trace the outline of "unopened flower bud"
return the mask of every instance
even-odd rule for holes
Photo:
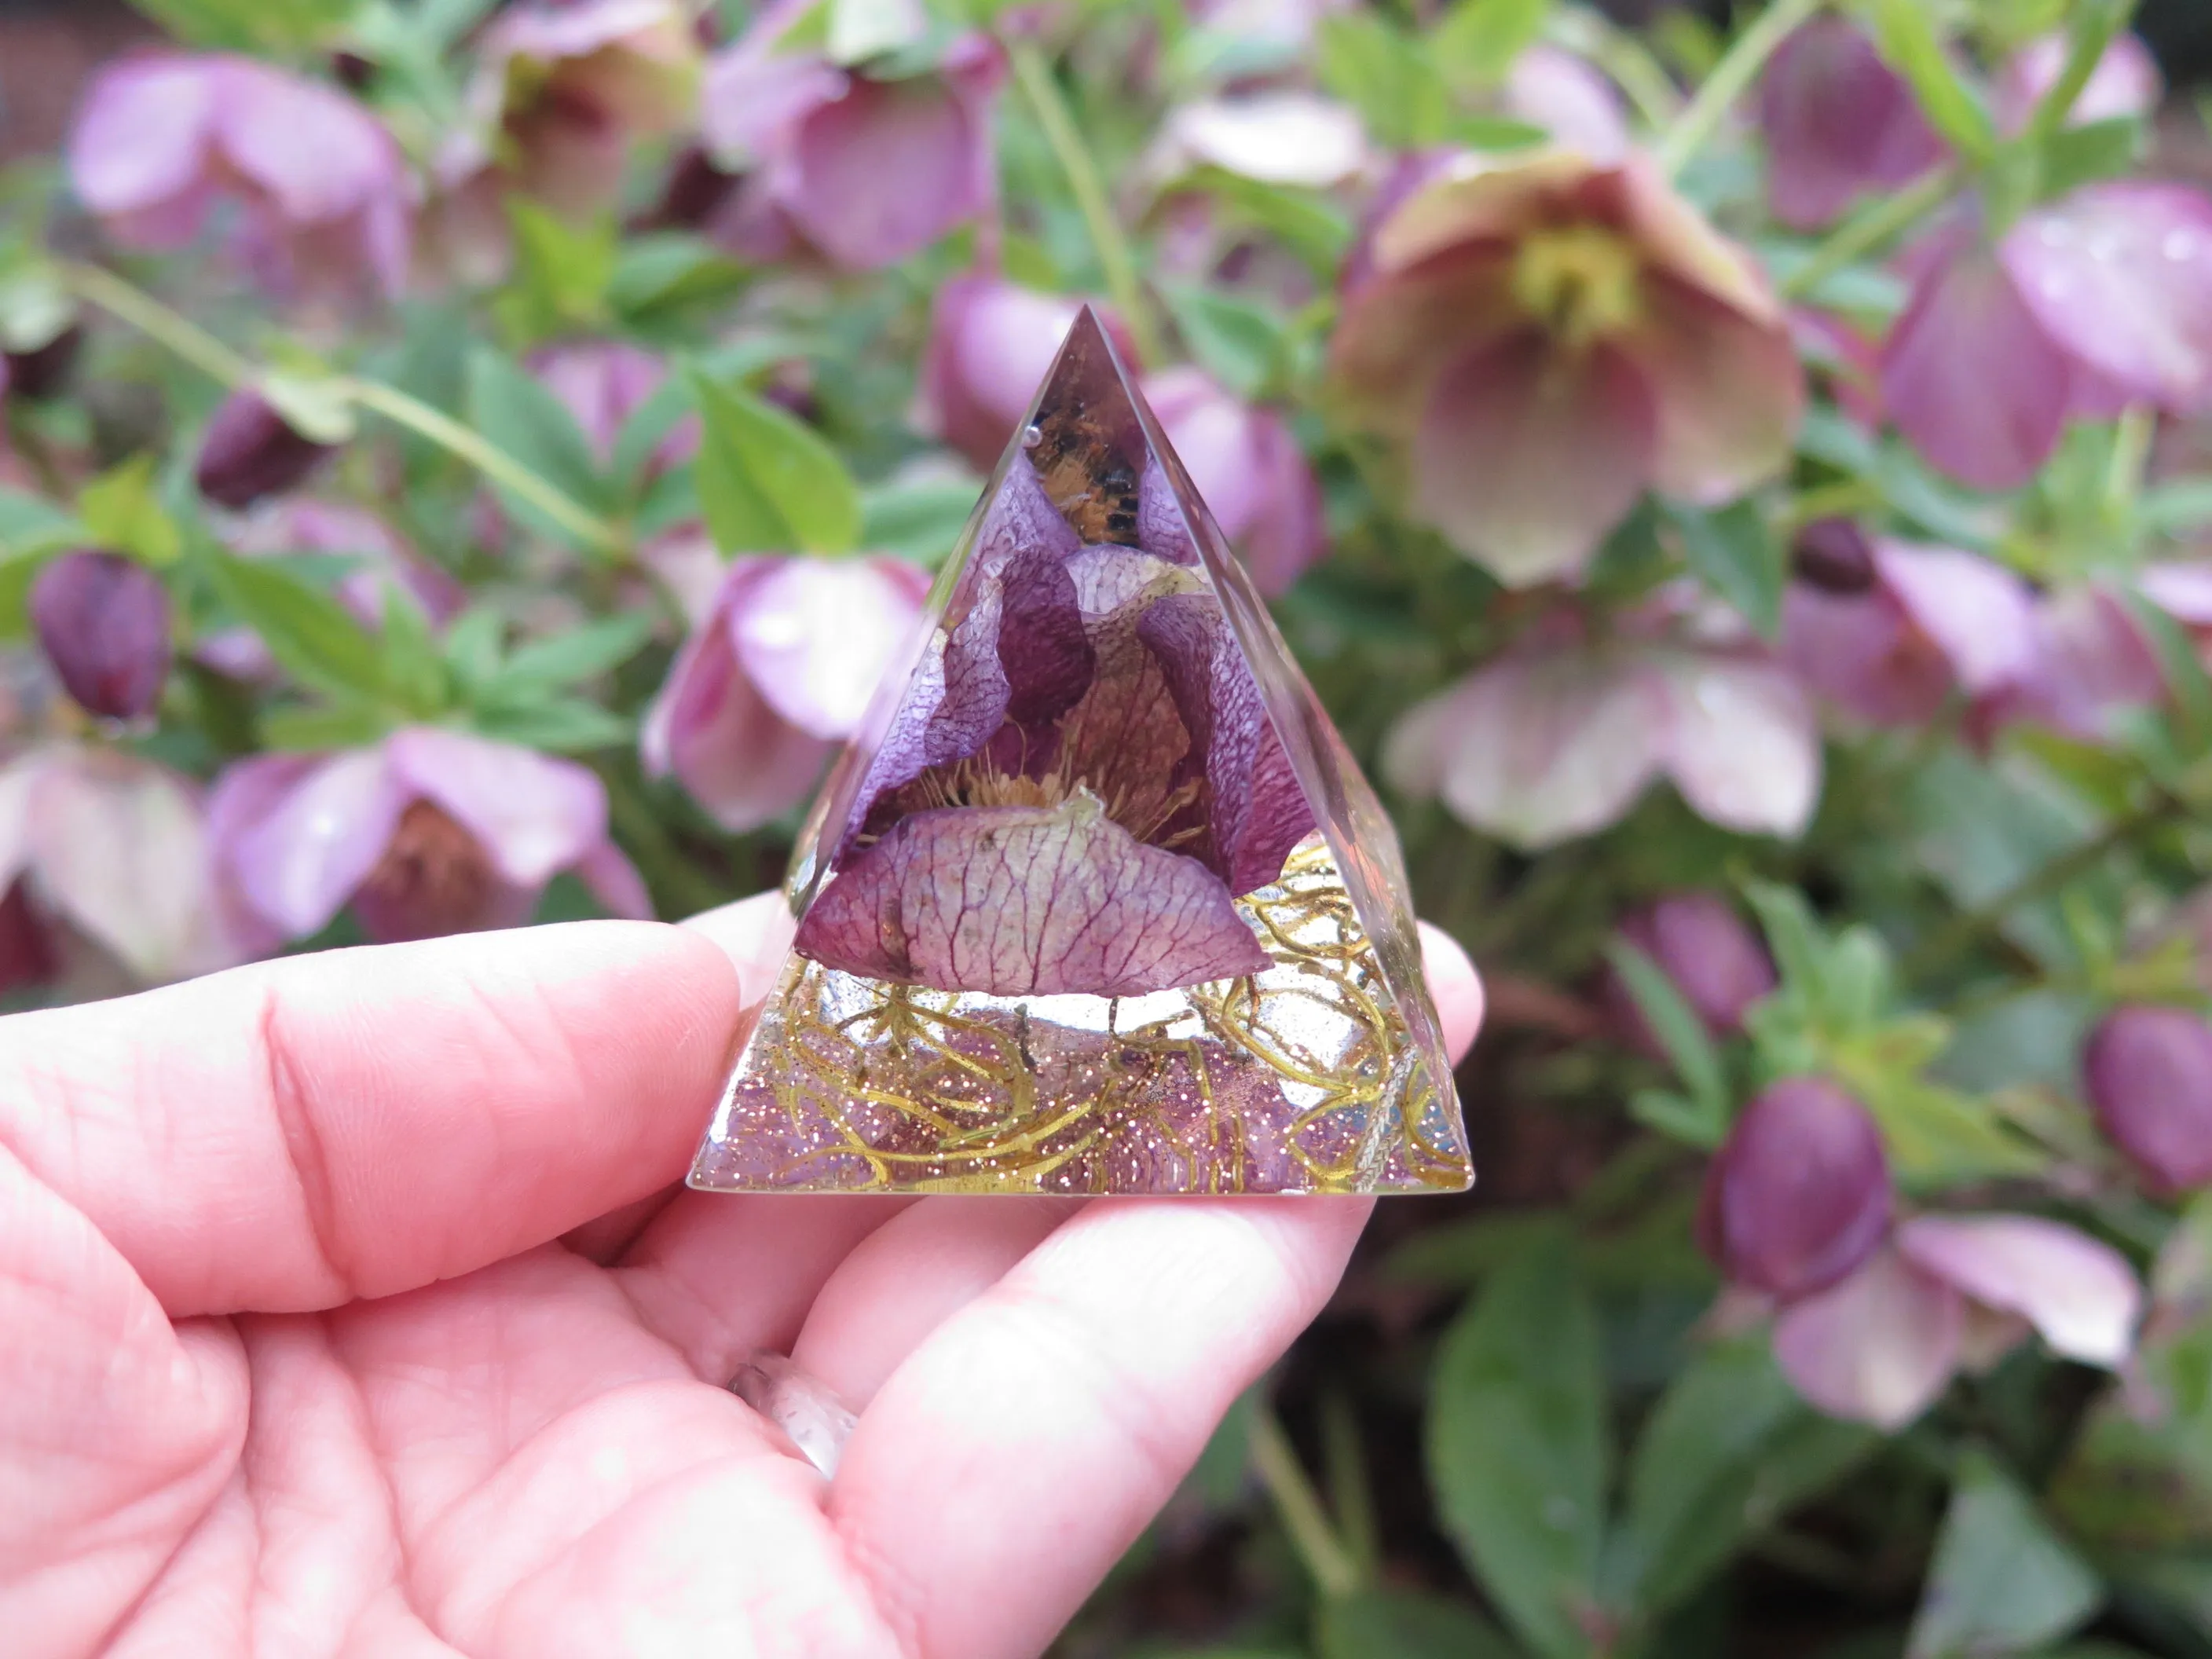
[[[2084,1069],[2088,1098],[2106,1133],[2159,1187],[2172,1192],[2212,1183],[2212,1024],[2183,1008],[2136,1005],[2116,1008],[2094,1030],[2084,1050]]]
[[[1726,900],[1711,892],[1686,892],[1665,896],[1624,917],[1618,928],[1622,939],[1641,950],[1666,974],[1714,1036],[1726,1036],[1741,1030],[1744,1012],[1774,989],[1777,977],[1763,944]],[[1640,1014],[1625,992],[1618,998],[1625,1019],[1633,1031],[1647,1036]]]
[[[68,694],[88,713],[106,718],[128,720],[148,714],[157,705],[172,656],[168,596],[160,580],[144,567],[118,553],[81,549],[59,556],[41,570],[30,592],[28,611],[41,647]]]
[[[1813,1076],[1777,1081],[1747,1106],[1709,1169],[1698,1220],[1698,1243],[1732,1281],[1788,1303],[1840,1282],[1871,1256],[1887,1232],[1893,1200],[1892,1181],[1879,1131],[1863,1105],[1831,1081]]]
[[[1832,517],[1812,521],[1799,531],[1791,546],[1791,572],[1796,579],[1823,591],[1841,595],[1868,592],[1875,583],[1876,574],[1871,543],[1858,526],[1848,519]]]
[[[205,430],[196,466],[196,481],[203,495],[219,505],[238,511],[264,497],[283,493],[301,483],[332,447],[313,441],[290,426],[267,399],[250,390],[235,392],[216,410]]]
[[[84,341],[82,325],[71,325],[43,345],[29,350],[7,353],[0,375],[0,389],[9,396],[28,400],[52,398],[66,387]]]

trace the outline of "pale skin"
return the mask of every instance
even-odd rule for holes
[[[593,922],[267,963],[135,998],[0,1020],[0,1646],[16,1659],[96,1653],[380,1659],[792,1656],[792,1659],[1011,1659],[1039,1653],[1172,1491],[1233,1399],[1275,1359],[1329,1296],[1370,1209],[1364,1201],[726,1197],[674,1191],[773,957],[774,901],[753,901],[683,927]],[[789,1352],[860,1413],[833,1485],[724,1385],[763,1347]],[[1481,994],[1463,955],[1430,933],[1429,973],[1455,1052],[1473,1039]]]

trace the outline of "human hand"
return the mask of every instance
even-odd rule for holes
[[[590,922],[289,959],[118,1000],[0,1020],[0,1626],[9,1654],[478,1656],[765,1654],[988,1659],[1038,1652],[1171,1492],[1227,1407],[1321,1308],[1370,1210],[1368,1201],[731,1196],[672,1193],[709,1111],[747,1005],[765,992],[777,902],[765,898],[703,918],[695,929]],[[758,1349],[788,1352],[861,1413],[832,1485],[724,1385]],[[1464,956],[1431,933],[1431,975],[1455,1053],[1472,1041],[1481,996]]]

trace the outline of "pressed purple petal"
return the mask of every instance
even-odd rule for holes
[[[1793,33],[1771,59],[1760,88],[1759,119],[1768,149],[1770,200],[1778,220],[1796,229],[1820,229],[1843,215],[1862,195],[1905,184],[1942,158],[1944,146],[1922,116],[1910,88],[1884,64],[1869,40],[1850,21],[1833,15],[1815,18]]]
[[[1699,1215],[1699,1242],[1732,1280],[1788,1302],[1828,1289],[1860,1268],[1881,1244],[1888,1228],[1894,1191],[1880,1133],[1866,1107],[1826,1079],[1798,1076],[1772,1083],[1747,1106],[1709,1169]]]
[[[69,141],[68,161],[72,188],[87,208],[100,216],[140,216],[173,203],[185,202],[195,210],[181,223],[158,227],[173,234],[147,240],[152,245],[172,245],[191,236],[206,202],[203,186],[216,104],[217,60],[163,54],[126,58],[103,69],[90,81]]]
[[[217,785],[219,836],[228,874],[246,904],[288,938],[310,937],[329,924],[379,863],[407,804],[409,792],[387,765],[382,750],[363,750],[305,762],[285,757],[264,757],[232,768]]]
[[[2003,239],[2000,254],[2023,303],[2053,341],[2119,392],[2185,415],[2199,410],[2212,393],[2212,199],[2188,185],[2124,180],[2089,186],[2025,216]]]
[[[1875,556],[1879,576],[1911,623],[1942,651],[1959,685],[1973,695],[1992,690],[2019,678],[2031,665],[2034,650],[2033,592],[2022,578],[1988,558],[1957,550],[1884,540],[1875,544]]]
[[[1633,507],[1652,477],[1658,452],[1660,416],[1650,386],[1626,357],[1610,347],[1596,346],[1577,356],[1564,354],[1537,333],[1459,356],[1437,377],[1412,447],[1415,509],[1457,547],[1511,586],[1578,576],[1607,533]]]
[[[2087,1096],[2106,1134],[2164,1191],[2182,1191],[2212,1182],[2212,1025],[2193,1012],[2179,1007],[2138,1005],[2118,1007],[2099,1024],[2084,1050],[2083,1065]]]
[[[1219,880],[1197,861],[1138,842],[1085,793],[1053,808],[952,808],[912,813],[854,858],[817,899],[799,928],[794,949],[828,966],[883,980],[994,995],[1054,994],[1133,995],[1264,971],[1270,963]]]
[[[576,863],[606,837],[607,805],[604,785],[588,767],[457,731],[414,726],[392,734],[383,746],[392,772],[410,793],[434,803],[478,839],[505,879],[519,888],[536,888]]]
[[[941,78],[921,76],[893,82],[853,79],[842,96],[815,109],[798,125],[793,142],[791,179],[781,202],[811,241],[848,270],[872,270],[894,263],[932,244],[981,210],[988,200],[988,122],[985,112]]]
[[[736,657],[762,696],[787,721],[817,738],[841,738],[850,737],[865,714],[879,678],[915,627],[928,581],[925,572],[891,558],[847,561],[793,559],[781,562],[763,578],[744,584],[741,598],[726,613]]]
[[[1236,895],[1246,894],[1277,880],[1288,854],[1315,829],[1315,815],[1223,611],[1211,594],[1185,593],[1161,598],[1146,611],[1136,631],[1160,664],[1195,755],[1202,755],[1207,788],[1206,853],[1207,861]]]
[[[2028,307],[2003,265],[1984,248],[1965,245],[1934,260],[1884,347],[1881,390],[1887,415],[1916,449],[1935,466],[1976,489],[2013,489],[2032,478],[2055,447],[2066,418],[2071,380],[2069,359]]]
[[[1575,651],[1506,658],[1409,711],[1392,733],[1385,754],[1384,772],[1398,787],[1417,794],[1437,794],[1462,821],[1524,848],[1544,847],[1601,829],[1619,818],[1654,778],[1671,738],[1665,691],[1629,660]]]
[[[1915,1266],[1986,1306],[2027,1318],[2056,1353],[2086,1363],[2115,1368],[2129,1356],[2142,1304],[2142,1289],[2125,1258],[2111,1247],[2061,1224],[2033,1216],[1990,1214],[1965,1217],[1924,1216],[1905,1223],[1899,1231],[1899,1249]]]
[[[1917,1268],[1895,1250],[1884,1249],[1853,1275],[1829,1290],[1792,1304],[1777,1318],[1773,1352],[1782,1370],[1805,1400],[1832,1417],[1871,1423],[1887,1431],[1899,1430],[1919,1417],[1942,1393],[1960,1360],[1964,1310],[1960,1294],[1942,1280]]]
[[[718,823],[735,833],[759,828],[800,804],[820,775],[832,745],[783,720],[740,667],[729,628],[712,617],[687,641],[647,713],[641,732],[641,759],[649,776],[675,775]],[[772,573],[773,562],[756,559],[734,565],[724,591],[739,593]]]
[[[1661,658],[1672,732],[1664,764],[1686,803],[1707,821],[1740,831],[1793,837],[1803,831],[1818,801],[1822,769],[1820,740],[1813,709],[1796,681],[1777,664],[1758,659],[1682,653]]]

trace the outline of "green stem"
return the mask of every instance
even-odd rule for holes
[[[1332,1598],[1350,1595],[1360,1588],[1361,1577],[1357,1563],[1333,1529],[1316,1492],[1272,1411],[1263,1406],[1255,1408],[1249,1434],[1253,1465],[1268,1491],[1292,1546],[1322,1594]]]
[[[2081,8],[2075,17],[2069,55],[2061,74],[2032,113],[2026,136],[2030,143],[2039,147],[2061,130],[2114,38],[2127,21],[2134,8],[2133,0],[2103,0]]]
[[[2121,413],[2115,429],[2105,481],[2105,504],[2115,522],[2122,522],[2141,493],[2156,427],[2156,412],[2145,404],[2130,404]]]
[[[344,384],[350,402],[381,415],[445,449],[539,509],[568,532],[602,553],[618,553],[627,542],[618,526],[587,509],[505,451],[441,411],[390,386],[373,380],[349,380]]]
[[[1129,329],[1141,359],[1152,366],[1163,361],[1159,340],[1127,241],[1113,211],[1099,173],[1046,62],[1032,42],[1015,40],[1006,46],[1013,74],[1062,169],[1099,259],[1109,294]]]
[[[100,266],[72,262],[60,267],[66,284],[79,297],[125,322],[234,391],[258,381],[260,372],[251,362],[151,295]]]
[[[1935,170],[1913,185],[1844,222],[1816,248],[1809,259],[1778,284],[1784,299],[1804,298],[1830,276],[1890,243],[1950,198],[1959,180],[1955,168],[1946,167]]]
[[[1825,5],[1827,0],[1777,0],[1738,36],[1667,134],[1656,151],[1659,166],[1668,177],[1676,177],[1712,135],[1734,104],[1750,87],[1771,56],[1790,34]]]

